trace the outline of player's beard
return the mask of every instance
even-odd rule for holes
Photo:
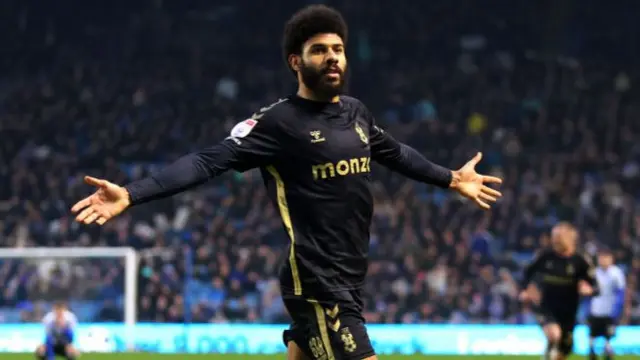
[[[300,68],[300,73],[302,81],[306,87],[314,93],[317,98],[322,99],[330,99],[338,95],[342,94],[345,84],[345,74],[344,70],[340,70],[339,81],[333,82],[326,76],[329,71],[328,67],[318,68],[308,65],[302,61]]]

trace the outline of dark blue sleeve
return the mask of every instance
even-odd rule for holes
[[[520,284],[520,288],[523,290],[527,288],[533,279],[536,274],[541,268],[544,260],[546,256],[546,252],[543,251],[535,255],[533,260],[525,267],[522,278]]]
[[[618,320],[623,313],[625,301],[625,292],[626,282],[624,278],[624,274],[620,271],[621,278],[616,280],[617,286],[615,295],[614,312],[612,315],[614,319]]]
[[[168,197],[200,185],[229,170],[245,171],[249,169],[268,165],[280,150],[277,128],[264,115],[262,120],[248,119],[236,125],[228,138],[218,144],[194,153],[184,156],[151,176],[129,184],[125,186],[130,195],[132,206],[158,199]]]
[[[65,335],[69,343],[73,343],[74,339],[74,332],[73,328],[67,328],[65,332]]]
[[[614,307],[614,312],[612,315],[614,319],[619,319],[623,312],[624,308],[625,293],[625,289],[624,288],[622,289],[618,289],[616,292],[616,297]]]
[[[372,115],[368,115],[370,123],[370,140],[372,159],[384,166],[411,179],[443,188],[449,188],[452,178],[452,173],[450,169],[443,167],[432,162],[427,159],[415,149],[405,144],[399,142],[390,135],[376,125]]]
[[[584,262],[583,266],[583,270],[581,274],[579,274],[580,279],[586,281],[593,289],[593,294],[590,296],[597,296],[600,292],[596,276],[596,268],[593,262],[588,255],[582,255],[583,260]]]

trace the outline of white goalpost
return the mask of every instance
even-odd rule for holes
[[[124,272],[124,319],[125,331],[129,336],[125,336],[132,342],[126,346],[131,349],[133,345],[134,328],[136,323],[137,315],[137,277],[138,257],[136,252],[133,248],[127,247],[77,247],[61,248],[35,247],[33,248],[0,248],[0,259],[71,259],[110,258],[115,259],[119,258],[124,259],[124,263],[125,267]]]

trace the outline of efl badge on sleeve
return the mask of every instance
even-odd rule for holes
[[[235,138],[243,138],[247,136],[257,124],[257,121],[253,119],[247,119],[235,125],[231,131],[230,136],[230,137]]]

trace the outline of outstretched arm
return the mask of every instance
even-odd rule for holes
[[[223,142],[195,153],[186,155],[152,175],[124,186],[130,197],[131,206],[170,196],[200,185],[234,167],[238,160],[237,154]]]
[[[124,187],[129,194],[132,206],[161,198],[164,198],[197,186],[231,169],[242,171],[267,164],[276,154],[279,150],[279,145],[272,125],[266,120],[260,121],[249,119],[237,124],[233,129],[229,137],[219,144],[185,156],[150,177],[129,184]]]
[[[75,220],[88,224],[94,221],[101,225],[131,206],[170,196],[202,184],[230,169],[245,171],[252,168],[268,165],[278,154],[280,147],[275,126],[266,119],[259,122],[254,119],[248,119],[236,125],[228,138],[218,144],[195,153],[185,156],[151,176],[131,183],[123,187],[101,179],[86,177],[85,181],[89,184],[98,188],[95,193],[72,206],[72,212],[79,213]]]
[[[503,181],[497,177],[481,175],[475,172],[475,167],[483,156],[479,153],[459,170],[451,170],[431,162],[414,149],[407,145],[399,142],[374,124],[372,124],[370,132],[371,151],[373,160],[412,179],[444,188],[450,188],[473,201],[483,209],[489,209],[491,203],[495,202],[500,197],[501,193],[487,186],[490,183],[499,184]]]
[[[417,181],[438,186],[442,188],[448,188],[457,180],[453,171],[430,161],[413,148],[405,144],[399,142],[390,135],[375,125],[373,125],[370,131],[371,152],[373,160],[392,170]]]

